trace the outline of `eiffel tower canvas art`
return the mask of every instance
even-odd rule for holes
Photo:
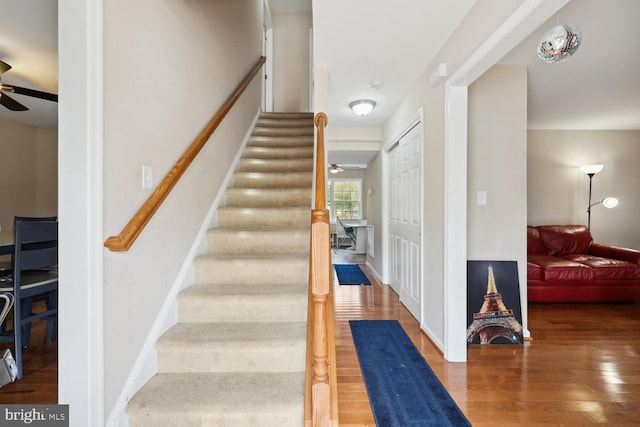
[[[472,344],[476,343],[485,344],[523,344],[523,329],[521,325],[521,312],[517,263],[513,261],[468,261],[468,316],[467,343]],[[499,280],[501,292],[499,293],[496,276]]]

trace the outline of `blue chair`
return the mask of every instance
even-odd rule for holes
[[[30,343],[31,323],[36,320],[47,320],[47,341],[52,342],[57,336],[57,320],[58,306],[57,302],[58,280],[58,227],[57,218],[53,217],[43,218],[21,217],[14,217],[14,237],[13,270],[11,278],[0,282],[0,292],[12,292],[14,297],[13,318],[13,324],[11,329],[7,329],[0,337],[0,341],[14,341],[15,359],[18,369],[18,379],[23,377],[22,349]],[[33,313],[33,302],[43,299],[46,307],[44,311]]]

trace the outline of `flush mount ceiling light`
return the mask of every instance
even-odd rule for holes
[[[582,39],[582,35],[578,27],[568,24],[561,24],[552,28],[545,33],[539,42],[536,51],[539,58],[547,63],[559,63],[563,61],[574,54],[580,45]]]
[[[373,100],[362,99],[354,101],[349,104],[350,108],[359,116],[365,116],[371,113],[374,108],[376,104]]]

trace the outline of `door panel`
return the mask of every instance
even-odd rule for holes
[[[421,321],[422,293],[421,258],[422,187],[422,155],[422,125],[419,123],[406,133],[389,153],[389,218],[391,286],[400,295],[400,300],[419,321]]]

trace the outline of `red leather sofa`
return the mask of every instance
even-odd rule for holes
[[[538,227],[527,226],[527,258],[528,302],[619,302],[640,301],[640,251],[626,248],[594,243],[590,231],[584,225],[547,225]]]

